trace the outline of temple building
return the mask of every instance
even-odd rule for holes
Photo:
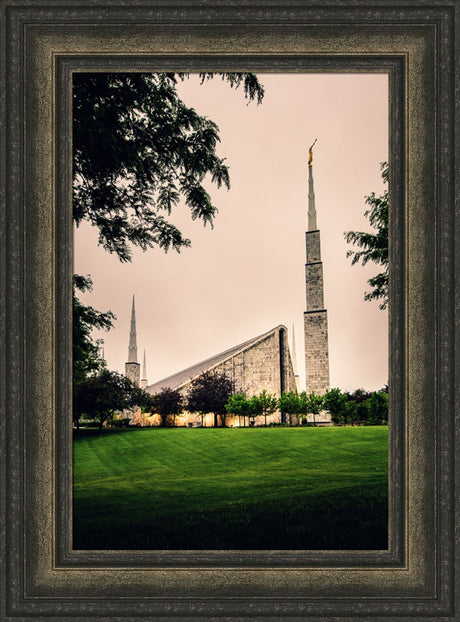
[[[279,397],[282,392],[295,390],[295,378],[287,338],[287,329],[283,326],[279,326],[267,332],[194,365],[178,373],[146,387],[147,392],[153,394],[159,391],[164,387],[182,390],[186,390],[192,381],[206,371],[214,371],[226,374],[233,382],[235,393],[244,393],[249,396],[257,394],[265,389]]]
[[[292,349],[289,348],[287,327],[281,325],[155,383],[148,385],[146,369],[146,357],[144,349],[142,380],[140,374],[140,365],[137,361],[137,340],[134,296],[133,295],[128,353],[128,361],[125,365],[125,374],[136,384],[152,395],[164,388],[176,389],[186,395],[191,382],[207,371],[224,372],[233,383],[235,393],[243,393],[248,397],[259,394],[264,390],[278,397],[284,392],[299,392],[299,384],[294,331],[292,335]],[[324,394],[329,388],[329,369],[327,312],[324,308],[323,283],[323,271],[320,246],[320,232],[317,226],[312,162],[314,141],[309,151],[308,170],[308,229],[306,233],[306,310],[304,314],[306,381],[306,393]],[[198,413],[187,413],[179,418],[177,425],[200,425],[201,419]],[[142,425],[158,425],[154,418],[137,417],[133,418]],[[238,425],[238,417],[228,417],[226,425]],[[280,421],[282,413],[275,413],[268,421]],[[325,423],[327,418],[324,412],[319,419]]]

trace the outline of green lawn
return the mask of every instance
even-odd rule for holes
[[[381,427],[183,429],[144,429],[109,431],[99,434],[79,434],[74,443],[74,549],[386,549],[388,525],[387,494],[388,428]]]

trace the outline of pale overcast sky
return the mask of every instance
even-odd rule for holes
[[[75,273],[92,275],[95,290],[81,299],[102,311],[111,309],[117,317],[113,330],[103,334],[105,355],[109,368],[122,372],[127,359],[132,295],[136,300],[138,360],[141,364],[145,347],[149,384],[282,324],[288,327],[290,343],[294,324],[299,373],[304,387],[303,313],[305,309],[305,231],[307,227],[308,149],[316,137],[313,165],[318,226],[321,232],[325,306],[328,313],[331,388],[376,390],[388,383],[387,312],[379,310],[377,302],[364,302],[368,278],[376,273],[377,266],[351,266],[343,231],[370,229],[364,214],[366,194],[383,191],[379,164],[388,158],[388,80],[386,74],[258,74],[266,90],[263,104],[247,103],[241,89],[232,89],[218,77],[200,87],[196,75],[178,87],[185,102],[216,122],[220,129],[219,155],[228,159],[231,189],[208,187],[218,211],[213,230],[190,218],[187,208],[179,207],[170,218],[191,240],[193,246],[178,253],[151,249],[144,253],[136,250],[131,264],[124,264],[97,245],[97,231],[85,224],[76,230],[74,249]]]

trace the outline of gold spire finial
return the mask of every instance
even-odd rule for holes
[[[310,146],[309,150],[309,154],[308,165],[310,168],[312,165],[313,158],[313,154],[312,152],[313,148],[317,141],[317,139],[315,139],[314,143]]]

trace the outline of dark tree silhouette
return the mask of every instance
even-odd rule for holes
[[[82,381],[74,384],[74,421],[78,428],[78,422],[82,414],[98,419],[100,430],[107,420],[112,420],[115,413],[141,405],[144,400],[143,392],[127,378],[121,374],[105,369],[95,375],[90,376]]]
[[[216,146],[220,139],[217,125],[211,120],[200,115],[181,100],[177,91],[178,81],[186,79],[188,74],[160,73],[75,73],[73,85],[73,216],[76,225],[86,220],[99,229],[99,243],[111,253],[116,253],[121,261],[130,261],[132,245],[144,249],[157,246],[166,251],[171,247],[178,251],[191,243],[167,218],[181,198],[190,209],[191,217],[211,226],[217,210],[203,184],[206,176],[219,187],[230,185],[228,169],[223,159],[216,155]],[[233,88],[243,84],[245,97],[262,101],[263,89],[254,74],[230,73],[221,75]],[[202,73],[202,82],[214,75]]]
[[[113,326],[114,314],[109,311],[104,313],[97,311],[94,307],[82,305],[75,294],[75,289],[84,292],[92,289],[92,281],[88,276],[84,277],[79,275],[73,275],[73,282],[74,287],[73,300],[73,378],[75,383],[80,382],[90,374],[94,373],[103,369],[105,364],[100,356],[99,351],[102,344],[102,340],[94,341],[91,336],[91,332],[94,328],[108,330]]]
[[[377,196],[372,192],[366,199],[366,203],[371,207],[363,213],[368,217],[371,225],[376,233],[350,231],[345,233],[346,241],[356,245],[362,250],[356,251],[349,250],[346,255],[352,258],[352,265],[360,261],[364,265],[371,261],[383,267],[382,271],[367,281],[372,288],[370,292],[365,293],[364,300],[381,300],[380,308],[385,309],[388,303],[388,199],[388,189],[383,195]],[[389,172],[388,165],[384,161],[381,165],[383,182],[387,185]]]
[[[150,398],[147,409],[152,413],[159,414],[162,426],[167,426],[170,424],[174,426],[175,422],[175,417],[183,412],[184,404],[184,396],[177,390],[165,387],[163,387],[159,392],[152,396]]]
[[[214,426],[218,427],[218,415],[224,428],[226,424],[226,405],[234,390],[233,383],[224,373],[220,373],[216,371],[206,371],[192,382],[187,394],[187,404],[186,408],[191,412],[206,413],[214,413]]]
[[[144,250],[157,246],[165,251],[172,248],[178,251],[191,244],[168,218],[181,198],[190,209],[192,219],[198,219],[212,227],[217,210],[203,184],[207,178],[218,187],[230,185],[228,167],[216,153],[219,131],[216,124],[184,104],[177,92],[177,83],[189,77],[184,73],[75,73],[73,83],[73,218],[76,226],[85,221],[98,228],[100,245],[124,262],[131,260],[133,246]],[[101,325],[101,318],[115,319],[81,304],[76,295],[77,283],[74,288],[73,320],[74,332],[84,334],[84,348],[74,347],[74,371],[77,375],[81,370],[98,368],[97,345],[91,338],[91,328],[110,328],[109,322]],[[242,86],[246,99],[262,101],[265,90],[253,73],[221,73],[221,78],[234,88]],[[214,73],[201,73],[201,83],[214,78]]]

